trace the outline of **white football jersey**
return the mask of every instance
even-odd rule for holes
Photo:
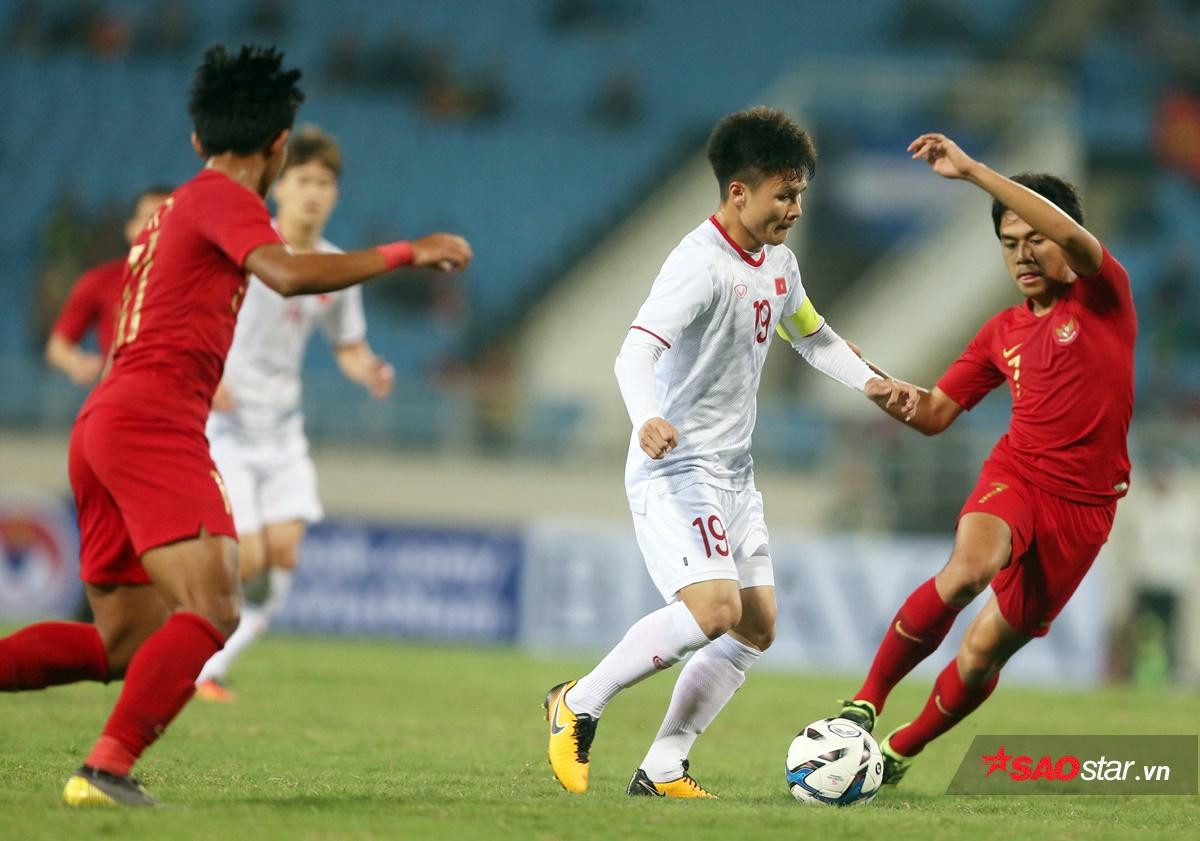
[[[685,237],[667,259],[631,327],[655,338],[666,348],[655,367],[656,395],[664,418],[679,430],[678,446],[661,460],[651,460],[640,448],[636,428],[631,437],[625,479],[631,501],[644,494],[651,480],[662,480],[665,487],[676,491],[699,481],[735,490],[753,486],[751,443],[756,417],[756,397],[768,349],[780,319],[798,310],[806,297],[795,256],[786,246],[766,246],[756,254],[746,253],[711,217]]]
[[[293,434],[302,431],[301,396],[301,371],[306,345],[315,326],[319,325],[332,347],[354,343],[365,339],[366,325],[360,286],[355,286],[331,293],[284,298],[252,274],[238,317],[233,340],[226,360],[222,383],[230,390],[235,409],[229,413],[211,412],[208,435],[233,431],[242,437],[270,439],[289,432]],[[337,247],[322,238],[314,250],[325,253],[342,253]]]

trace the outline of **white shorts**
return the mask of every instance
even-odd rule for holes
[[[673,602],[679,589],[701,581],[725,579],[739,582],[741,588],[775,585],[761,494],[752,488],[738,491],[697,483],[675,491],[656,492],[652,487],[646,494],[644,506],[633,505],[633,519],[636,538],[653,582],[668,603]]]
[[[293,450],[285,460],[276,453],[256,453],[253,448],[242,447],[222,436],[211,440],[211,454],[222,476],[229,499],[236,528],[240,535],[260,532],[265,526],[298,520],[312,523],[320,521],[324,514],[318,495],[316,470],[307,452]]]

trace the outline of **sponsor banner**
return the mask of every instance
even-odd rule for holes
[[[880,640],[907,595],[944,565],[952,546],[952,539],[914,536],[819,536],[779,529],[771,537],[778,606],[777,639],[762,663],[766,666],[862,674],[872,660]],[[604,650],[618,640],[632,623],[663,603],[649,578],[630,527],[559,520],[538,522],[526,530],[526,571],[523,584],[520,639],[526,645],[545,650]],[[1088,684],[1103,679],[1104,642],[1108,637],[1102,557],[1053,626],[1049,636],[1023,648],[1005,668],[1005,682]],[[962,613],[942,647],[919,666],[918,673],[935,674],[954,656],[968,624],[990,597],[985,591]]]
[[[0,621],[24,621],[42,618],[72,616],[79,604],[83,592],[79,577],[78,534],[72,506],[57,496],[6,489],[0,496]]]
[[[444,641],[497,642],[512,641],[517,635],[521,542],[516,532],[411,527],[346,521],[328,521],[315,525],[306,535],[293,587],[275,626],[294,630],[362,634],[390,634]]]
[[[1198,736],[1175,735],[987,735],[975,737],[948,788],[947,794],[989,795],[1196,795],[1198,791],[1197,758]]]

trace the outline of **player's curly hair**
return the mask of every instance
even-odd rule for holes
[[[1032,190],[1050,201],[1082,226],[1084,219],[1080,194],[1076,186],[1062,178],[1048,174],[1027,172],[1011,176],[1012,180]],[[991,211],[996,235],[1000,236],[1000,221],[1008,208],[997,200],[993,200]]]
[[[264,150],[281,132],[292,127],[298,107],[304,100],[304,94],[297,85],[302,73],[298,69],[282,70],[283,54],[272,47],[242,46],[236,55],[229,54],[222,44],[206,50],[203,64],[197,69],[190,94],[189,113],[204,154],[209,156],[229,152],[240,155],[249,155]]]
[[[707,156],[720,186],[722,200],[727,198],[730,182],[737,180],[756,186],[766,177],[778,175],[807,180],[815,173],[817,153],[812,139],[798,124],[782,111],[764,106],[758,106],[725,116],[715,126],[708,141]]]

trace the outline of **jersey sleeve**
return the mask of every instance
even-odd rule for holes
[[[328,342],[335,347],[358,343],[366,338],[366,325],[361,286],[353,286],[332,294],[334,300],[322,315],[321,328]]]
[[[1133,306],[1131,284],[1127,271],[1113,256],[1105,246],[1101,244],[1103,255],[1100,267],[1092,277],[1081,277],[1075,282],[1080,285],[1082,301],[1088,308],[1101,313],[1124,309],[1129,311]]]
[[[75,344],[79,343],[90,328],[99,322],[101,302],[96,289],[97,273],[93,270],[84,273],[73,287],[52,329],[52,333],[57,334]]]
[[[803,285],[796,258],[792,255],[789,273],[789,290],[784,303],[783,314],[776,328],[776,333],[783,339],[793,343],[814,335],[824,326],[825,320],[816,310],[814,305],[808,297]]]
[[[987,350],[993,334],[995,321],[991,320],[984,325],[959,357],[939,380],[936,385],[963,409],[969,410],[979,403],[986,395],[1005,381],[1005,375],[993,362]]]
[[[195,201],[195,222],[201,235],[213,244],[240,268],[244,268],[247,256],[258,246],[284,242],[272,225],[266,205],[254,192],[226,179],[197,194]]]
[[[665,264],[653,284],[649,295],[639,310],[630,328],[647,333],[669,348],[677,341],[683,330],[712,304],[714,293],[713,281],[706,265],[698,262],[673,255]]]

